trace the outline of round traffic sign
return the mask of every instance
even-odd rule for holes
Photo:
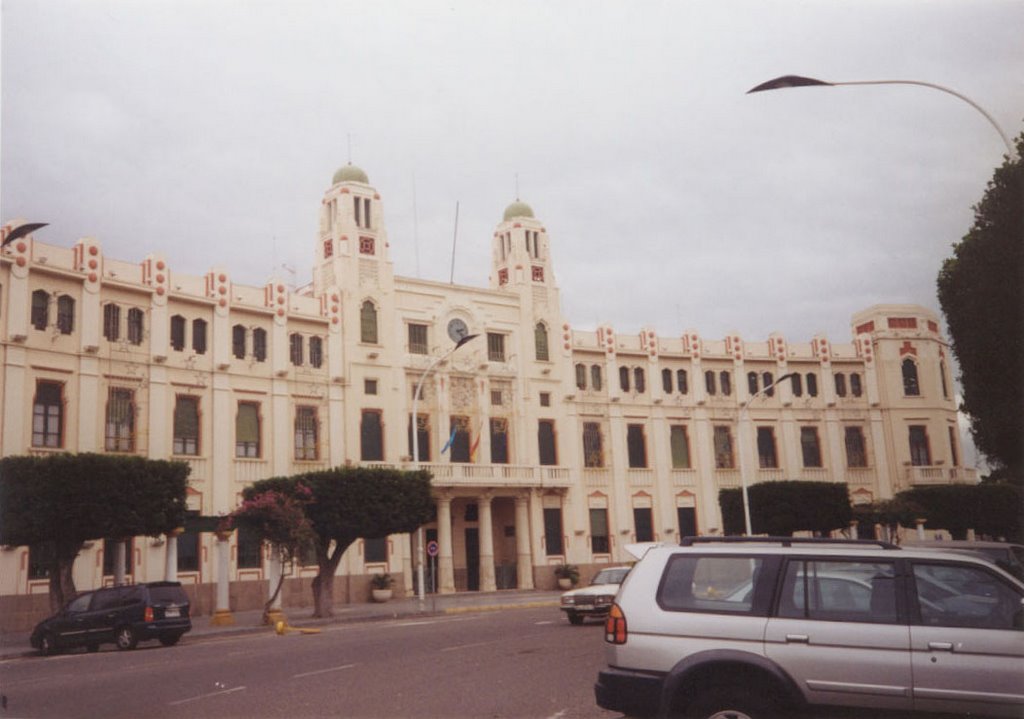
[[[426,548],[427,554],[432,557],[438,556],[439,552],[439,546],[437,541],[433,540],[427,543]]]

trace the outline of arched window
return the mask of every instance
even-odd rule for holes
[[[817,379],[816,375],[812,373],[808,373],[806,376],[806,380],[808,395],[815,398],[818,394],[818,390]]]
[[[719,379],[722,393],[726,396],[731,395],[731,374],[727,371],[721,371]]]
[[[801,375],[797,373],[794,373],[790,382],[792,390],[794,396],[799,397],[803,396],[803,379]]]
[[[620,387],[622,391],[627,392],[630,390],[630,380],[629,369],[623,366],[619,368]]]
[[[634,368],[634,388],[637,393],[641,393],[645,392],[645,374],[643,368]]]
[[[762,380],[764,387],[768,388],[765,394],[769,397],[773,397],[775,392],[774,387],[774,380],[773,376],[771,372],[764,372],[762,375]]]
[[[375,345],[378,341],[377,310],[373,302],[367,299],[362,305],[360,311],[360,320],[361,342]]]
[[[602,368],[598,365],[591,365],[591,386],[594,391],[601,391],[603,385],[602,374]]]
[[[758,376],[756,372],[749,372],[747,375],[748,387],[748,391],[751,396],[755,395],[759,390],[759,385]]]
[[[258,362],[264,362],[267,357],[267,331],[261,328],[255,328],[253,331],[253,357]]]
[[[207,321],[200,319],[195,319],[192,326],[193,336],[192,346],[194,351],[198,354],[205,354],[207,347]]]
[[[677,387],[679,394],[688,394],[688,377],[686,369],[680,369],[676,373]]]
[[[315,368],[320,368],[323,363],[323,341],[321,337],[317,336],[312,336],[309,340],[309,357],[310,365]]]
[[[113,342],[119,340],[120,326],[120,307],[113,303],[109,303],[103,306],[103,337],[109,341]]]
[[[44,290],[37,290],[32,293],[31,306],[31,323],[34,328],[38,330],[45,330],[49,322],[49,294]]]
[[[291,365],[300,366],[303,364],[304,356],[304,346],[302,335],[298,333],[292,333],[289,338],[289,352]]]
[[[662,370],[662,376],[663,392],[666,394],[671,394],[673,387],[672,371],[666,368]]]
[[[846,378],[843,373],[837,373],[834,377],[836,395],[840,397],[845,397],[847,393]]]
[[[144,328],[144,313],[142,309],[135,307],[128,309],[127,318],[127,337],[129,342],[134,345],[139,345],[143,342]]]
[[[232,327],[232,352],[235,358],[244,359],[246,352],[246,330],[245,326],[239,324]]]
[[[186,319],[180,315],[175,315],[170,318],[170,343],[172,348],[177,351],[182,351],[185,345]]]
[[[854,397],[858,397],[862,396],[863,390],[862,388],[861,377],[859,373],[850,373],[850,385],[851,393]]]
[[[586,365],[579,363],[575,366],[576,382],[577,389],[585,390],[587,382],[587,374]]]
[[[902,373],[904,392],[905,396],[919,396],[920,394],[917,365],[911,358],[905,358],[902,363]]]
[[[549,350],[547,329],[544,323],[540,322],[535,327],[535,345],[536,359],[542,361],[549,361]]]
[[[942,393],[944,398],[949,398],[946,365],[944,361],[940,361],[939,367],[941,386]]]
[[[67,295],[62,295],[58,298],[57,305],[57,328],[61,334],[72,334],[74,327],[75,299]]]
[[[709,371],[705,371],[705,382],[706,390],[709,395],[716,395],[716,384],[715,375],[713,371],[707,370]]]

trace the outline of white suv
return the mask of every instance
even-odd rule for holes
[[[876,713],[916,711],[1020,717],[1024,706],[1024,584],[985,560],[957,553],[904,549],[884,543],[780,538],[684,538],[682,545],[652,547],[626,578],[606,622],[607,669],[600,672],[595,689],[598,706],[638,716],[748,718],[783,715],[811,707],[859,707]]]

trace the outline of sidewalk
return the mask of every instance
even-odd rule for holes
[[[335,624],[386,620],[404,617],[422,617],[467,612],[496,611],[532,607],[558,607],[561,591],[523,590],[504,590],[493,592],[464,592],[453,594],[427,594],[422,609],[416,597],[394,599],[385,603],[373,602],[335,605],[333,617],[324,619],[312,618],[312,607],[284,610],[289,627],[304,628]],[[192,620],[193,628],[182,641],[192,638],[274,630],[270,627],[262,624],[262,610],[237,611],[233,614],[235,623],[228,626],[212,626],[210,615],[194,616]],[[0,659],[10,659],[34,652],[29,643],[30,632],[11,632],[0,635]],[[557,619],[557,611],[551,614]]]

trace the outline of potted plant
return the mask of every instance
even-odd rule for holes
[[[375,574],[371,579],[372,599],[377,602],[385,602],[391,600],[393,593],[392,586],[394,582],[394,578],[387,572]]]
[[[569,589],[578,583],[579,579],[579,570],[577,566],[572,564],[564,563],[555,566],[554,573],[558,580],[559,587],[563,589]]]

